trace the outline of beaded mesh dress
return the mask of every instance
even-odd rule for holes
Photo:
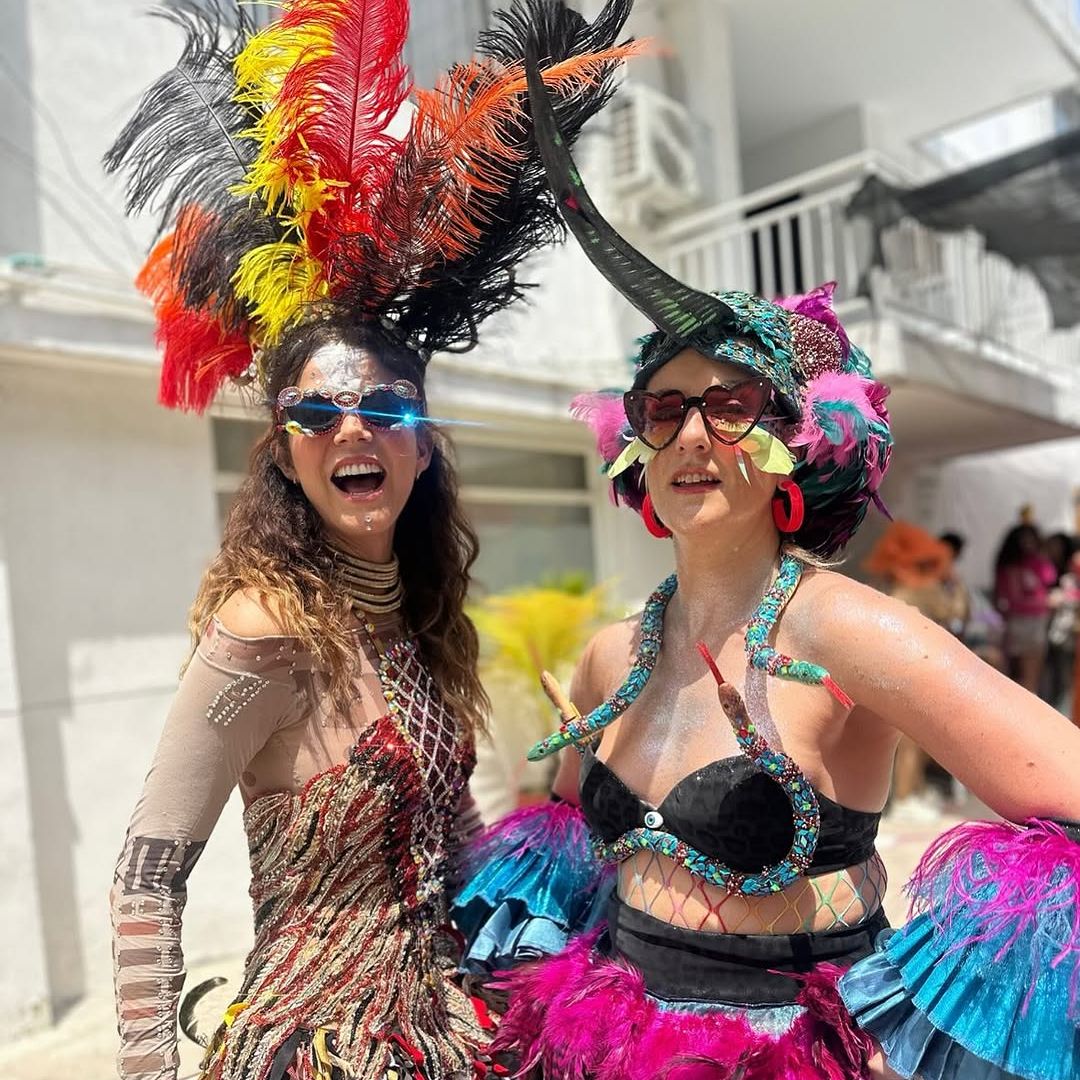
[[[333,708],[311,656],[289,638],[239,639],[211,620],[187,671],[129,830],[112,894],[122,1076],[157,1079],[176,1076],[175,1009],[183,979],[180,925],[188,875],[237,779],[245,796],[244,824],[249,844],[255,936],[241,985],[205,1056],[203,1076],[217,1080],[383,1076],[392,1060],[415,1060],[428,1079],[470,1073],[482,1036],[469,998],[449,980],[453,969],[443,888],[455,851],[476,820],[465,789],[474,758],[471,736],[445,709],[411,639],[396,638],[382,649],[358,632],[364,656],[355,705],[345,716]]]

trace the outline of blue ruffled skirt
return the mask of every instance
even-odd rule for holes
[[[465,883],[454,899],[451,915],[468,942],[462,966],[470,974],[487,974],[561,952],[571,934],[589,931],[602,922],[615,875],[595,858],[586,824],[578,807],[564,802],[553,801],[513,813],[486,831],[469,852]]]
[[[1080,848],[1052,825],[1036,823],[1029,827],[993,822],[973,822],[958,827],[937,840],[920,865],[909,888],[922,911],[900,930],[880,934],[875,953],[854,965],[839,983],[841,997],[861,1028],[878,1040],[891,1067],[902,1076],[931,1080],[1080,1080],[1080,1012],[1077,1008],[1077,985],[1080,978]]]
[[[856,962],[838,982],[839,998],[856,1026],[880,1045],[890,1067],[904,1077],[928,1080],[1080,1080],[1080,844],[1052,823],[969,822],[941,836],[925,855],[909,887],[916,915],[903,929],[879,934],[874,953]],[[454,917],[469,942],[463,967],[471,973],[487,974],[578,948],[567,939],[600,923],[614,878],[593,856],[586,825],[577,807],[553,803],[518,813],[491,829],[474,848],[470,878],[455,900]],[[511,1016],[522,1012],[511,1000]]]

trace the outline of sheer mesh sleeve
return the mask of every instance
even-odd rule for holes
[[[217,622],[211,622],[182,680],[133,815],[116,870],[110,896],[113,931],[114,979],[120,1043],[117,1071],[126,1080],[173,1080],[177,1073],[176,1010],[185,975],[181,945],[181,915],[186,899],[186,883],[234,786],[248,762],[278,729],[299,719],[301,697],[295,671],[295,644],[288,638],[241,639],[229,635]]]

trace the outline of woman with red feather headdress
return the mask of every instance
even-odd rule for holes
[[[202,411],[230,377],[256,388],[270,419],[192,609],[193,651],[128,831],[111,892],[121,1076],[129,1080],[174,1080],[177,1070],[176,1011],[184,975],[180,935],[187,880],[233,788],[239,785],[250,852],[255,939],[239,989],[207,1047],[201,1075],[208,1080],[363,1080],[412,1073],[434,1080],[485,1072],[483,1013],[458,986],[444,894],[461,844],[477,822],[466,787],[487,702],[476,673],[477,637],[463,607],[477,542],[461,511],[444,437],[427,410],[423,376],[431,351],[471,348],[482,320],[522,296],[514,268],[523,256],[561,235],[560,222],[531,133],[523,59],[527,40],[541,51],[543,74],[571,137],[609,98],[616,69],[635,46],[616,44],[632,0],[610,0],[591,25],[559,0],[517,0],[481,38],[477,59],[454,67],[433,90],[412,89],[401,56],[407,30],[408,0],[284,0],[279,22],[260,32],[214,3],[183,4],[171,15],[187,35],[180,63],[151,87],[106,160],[128,174],[129,209],[159,208],[163,233],[138,280],[155,305],[164,405]],[[394,119],[410,109],[408,131],[396,135]],[[191,1032],[190,996],[180,1021]]]

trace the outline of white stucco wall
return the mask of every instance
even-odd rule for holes
[[[749,192],[780,182],[862,151],[869,149],[865,110],[862,105],[851,105],[812,125],[753,146],[742,148],[742,170],[745,189]]]
[[[14,850],[14,866],[6,865],[0,892],[0,912],[19,911],[18,973],[5,966],[1,1021],[16,1019],[21,976],[41,987],[54,1010],[108,985],[110,973],[107,895],[116,858],[187,650],[186,614],[200,574],[216,544],[209,430],[204,421],[168,413],[155,405],[153,380],[142,373],[124,375],[11,365],[0,368],[0,445],[3,455],[3,542],[13,627],[6,698],[18,697],[0,728],[5,747],[22,744],[22,754],[7,758],[3,788],[5,851]],[[185,919],[185,942],[192,958],[235,953],[249,932],[245,855],[236,806],[230,806],[192,879],[192,897]]]
[[[3,932],[6,977],[0,980],[0,1018],[14,1037],[46,1022],[51,1014],[39,896],[34,886],[36,867],[30,816],[31,800],[15,653],[16,628],[11,619],[9,576],[4,530],[0,529],[0,552],[3,556],[0,568],[0,758],[5,764],[0,790],[0,865],[4,867],[0,880],[0,922]],[[3,513],[5,523],[9,517],[5,500]]]
[[[76,13],[65,0],[6,0],[4,9],[13,8],[25,23],[25,34],[11,38],[12,62],[18,72],[14,86],[8,77],[2,98],[10,95],[11,107],[20,109],[35,170],[34,204],[0,202],[0,215],[13,223],[0,234],[21,229],[18,223],[26,212],[37,217],[36,248],[24,242],[20,249],[43,255],[52,261],[130,274],[139,263],[152,223],[124,221],[119,183],[106,177],[99,162],[145,87],[177,59],[181,39],[178,31],[147,13],[155,6],[142,0],[119,0],[79,5]],[[10,50],[5,34],[5,56]]]

